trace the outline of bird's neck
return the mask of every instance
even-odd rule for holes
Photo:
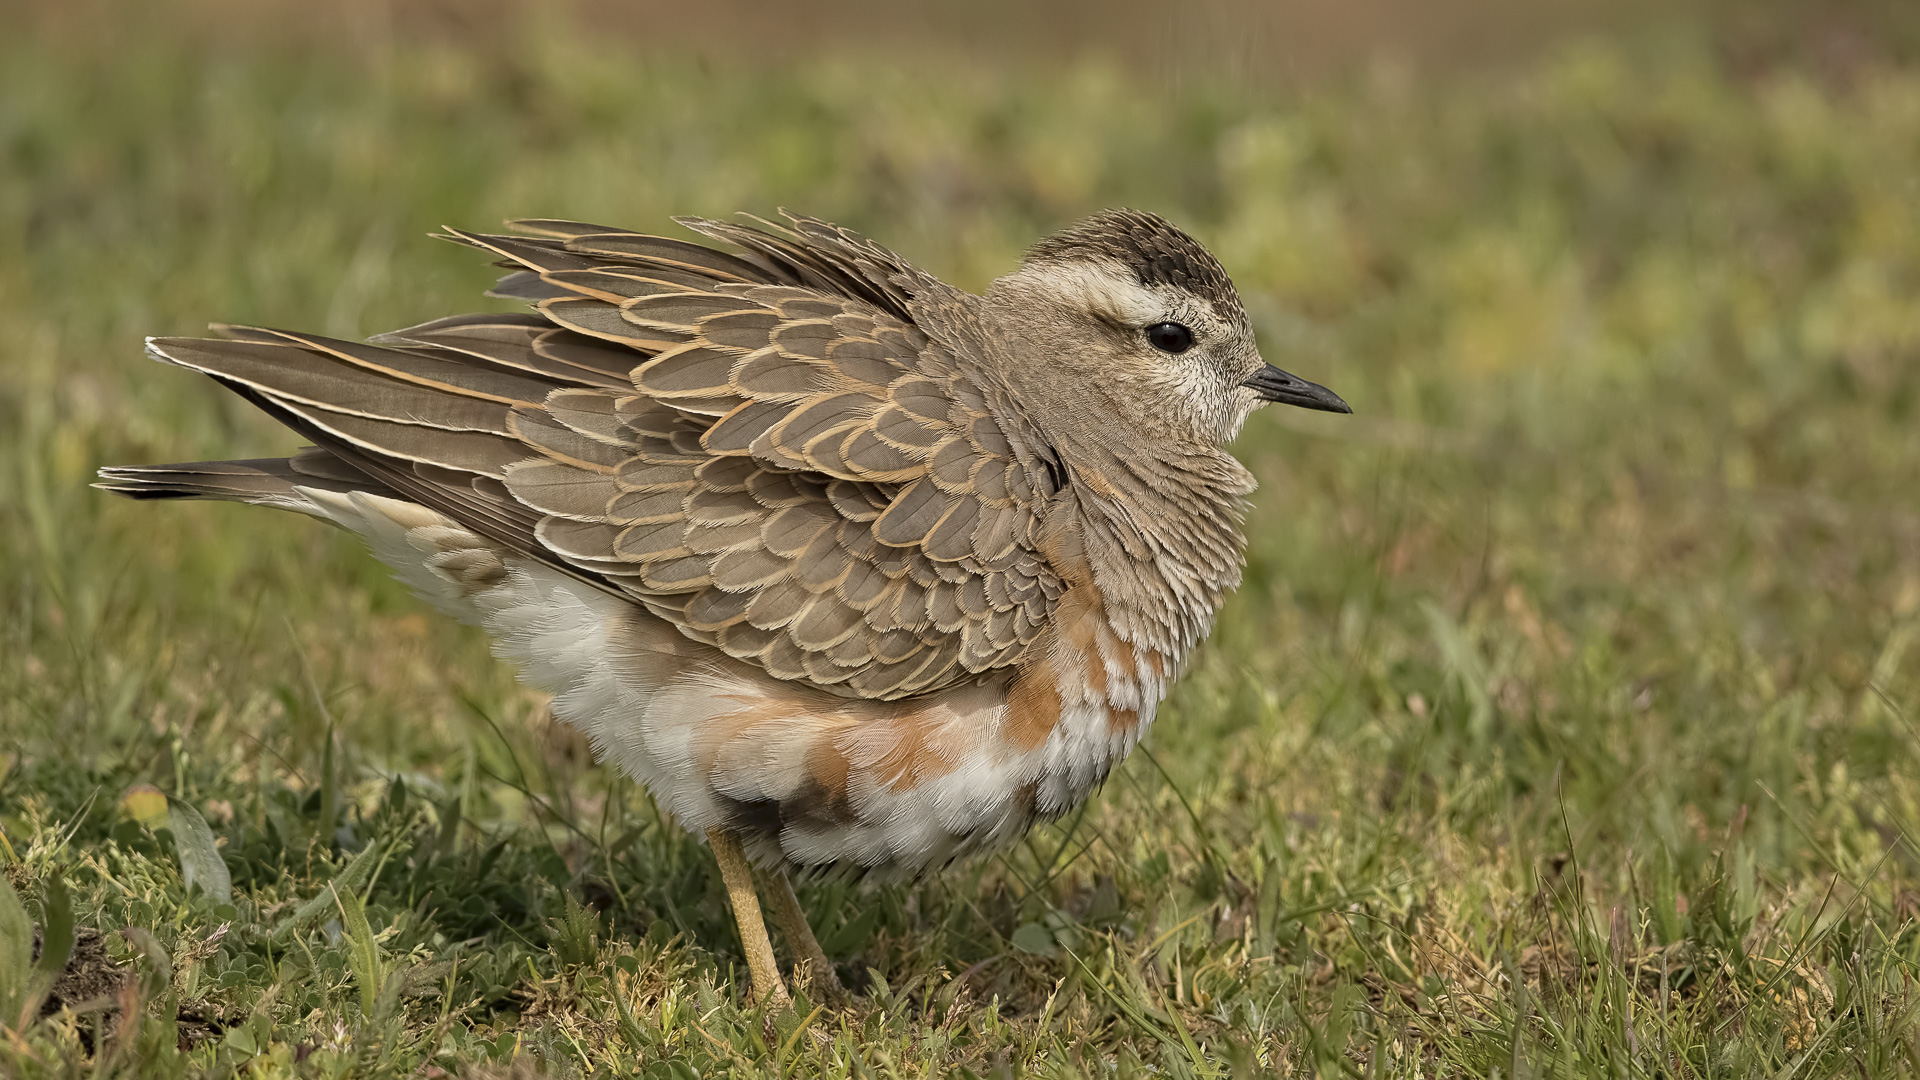
[[[1136,647],[1152,649],[1174,666],[1208,634],[1226,595],[1240,583],[1246,541],[1240,527],[1245,498],[1255,488],[1253,477],[1226,451],[1131,439],[1110,429],[1054,438],[1054,444],[1067,465],[1070,481],[1058,507],[1067,519],[1058,524],[1077,533],[1094,587],[1099,591],[1113,633]]]

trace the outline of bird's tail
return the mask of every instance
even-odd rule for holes
[[[320,448],[309,447],[293,457],[105,467],[98,470],[101,481],[93,486],[135,499],[198,498],[268,505],[311,512],[311,504],[296,490],[302,488],[341,492],[360,491],[384,492],[385,487],[357,472],[337,457]]]

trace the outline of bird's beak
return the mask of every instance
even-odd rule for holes
[[[1314,410],[1351,414],[1352,409],[1335,393],[1323,386],[1302,379],[1269,364],[1243,381],[1242,385],[1254,390],[1262,400],[1292,405]]]

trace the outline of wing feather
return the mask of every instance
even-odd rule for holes
[[[884,249],[827,223],[790,215],[788,226],[687,221],[697,233],[738,246],[740,255],[695,243],[550,218],[515,223],[522,236],[446,231],[449,238],[488,251],[510,269],[493,294],[531,302],[534,311],[437,319],[363,344],[282,331],[226,327],[227,341],[161,339],[156,354],[218,378],[321,446],[281,465],[250,463],[211,473],[113,474],[123,491],[218,496],[310,476],[315,486],[376,486],[441,510],[521,554],[543,560],[646,607],[688,635],[780,677],[854,697],[892,699],[927,692],[1018,662],[1039,642],[1063,585],[1034,543],[1049,483],[1031,450],[1038,441],[1004,414],[941,343],[915,324],[914,297],[938,284]]]

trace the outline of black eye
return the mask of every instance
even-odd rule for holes
[[[1193,346],[1194,338],[1192,331],[1185,325],[1173,322],[1164,322],[1147,328],[1146,333],[1149,343],[1161,351],[1176,354],[1184,352]]]

